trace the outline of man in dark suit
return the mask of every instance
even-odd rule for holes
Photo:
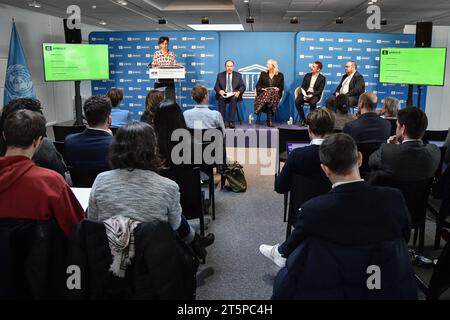
[[[214,89],[216,92],[216,97],[219,102],[219,110],[222,115],[224,122],[226,118],[225,114],[226,104],[230,104],[229,123],[229,128],[235,128],[234,122],[235,114],[237,107],[237,102],[242,99],[242,95],[246,88],[240,73],[234,71],[234,62],[231,60],[226,60],[225,65],[226,71],[222,72],[218,74]]]
[[[420,109],[412,107],[408,107],[399,111],[397,117],[397,124],[396,135],[390,137],[387,143],[381,145],[380,149],[373,153],[369,159],[369,166],[379,174],[388,175],[397,180],[410,181],[422,180],[433,177],[439,165],[441,153],[438,147],[433,144],[424,145],[421,139],[424,135],[428,122],[426,114]]]
[[[111,102],[106,96],[93,96],[85,101],[83,108],[88,123],[88,127],[83,132],[66,136],[65,142],[65,153],[70,166],[80,170],[85,170],[95,172],[100,172],[110,170],[107,157],[111,143],[113,138],[111,130],[109,129],[111,122]]]
[[[326,179],[326,178],[322,169],[319,156],[319,147],[325,138],[329,135],[333,133],[335,116],[333,112],[331,112],[324,108],[311,111],[308,115],[307,120],[308,131],[311,142],[309,146],[294,149],[288,157],[284,166],[279,175],[277,175],[275,182],[275,192],[283,194],[291,190],[292,177],[296,174],[311,178]]]
[[[391,125],[389,121],[380,117],[376,112],[378,98],[374,93],[366,92],[360,95],[358,106],[358,112],[361,116],[359,118],[350,122],[346,123],[343,129],[343,132],[349,134],[358,143],[380,143],[384,142],[389,138],[391,130]]]
[[[357,71],[357,64],[353,61],[348,61],[345,66],[345,74],[342,78],[340,83],[336,89],[334,95],[327,97],[326,107],[331,110],[336,111],[336,100],[337,96],[342,94],[346,96],[348,101],[347,104],[348,107],[352,107],[357,105],[359,97],[365,90],[365,82],[363,76]]]
[[[374,187],[367,184],[360,176],[358,169],[362,162],[362,155],[357,150],[356,143],[348,134],[338,133],[327,137],[320,146],[319,153],[322,169],[333,185],[331,191],[308,201],[301,207],[294,230],[290,236],[283,244],[274,246],[260,245],[260,252],[281,267],[285,266],[286,258],[309,236],[319,238],[342,245],[354,246],[371,244],[403,238],[408,242],[410,235],[410,219],[404,198],[399,190],[385,187]]]
[[[301,87],[304,90],[298,94],[295,103],[297,109],[300,117],[300,124],[305,126],[305,116],[303,108],[303,103],[308,103],[310,107],[310,111],[315,110],[317,104],[320,99],[326,83],[326,79],[320,72],[323,66],[320,61],[315,61],[311,66],[311,73],[307,73],[304,77]],[[307,94],[303,95],[303,91]]]

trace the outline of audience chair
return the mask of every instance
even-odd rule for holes
[[[53,143],[56,149],[61,155],[63,158],[65,163],[67,163],[67,160],[65,156],[65,151],[64,142],[60,141],[53,141]]]
[[[406,181],[396,180],[388,176],[378,176],[375,181],[376,185],[392,187],[400,190],[404,197],[411,217],[412,227],[414,229],[413,244],[416,245],[418,233],[419,235],[419,243],[418,252],[422,254],[424,247],[425,228],[427,205],[433,178],[416,181]]]
[[[208,209],[205,203],[204,193],[201,189],[200,169],[191,165],[182,164],[180,165],[175,165],[170,168],[160,172],[161,175],[174,181],[178,184],[180,192],[180,202],[182,209],[182,213],[188,220],[193,219],[199,219],[200,225],[200,234],[205,235],[204,216]]]
[[[86,128],[87,127],[83,125],[75,126],[62,126],[54,125],[53,128],[55,141],[57,141],[64,142],[67,135],[83,132]]]
[[[382,143],[383,142],[360,142],[362,143],[357,143],[357,147],[359,152],[361,152],[363,157],[361,166],[359,169],[361,176],[363,177],[370,172],[370,169],[368,163],[370,157],[372,153],[373,153],[379,149]]]
[[[426,295],[426,300],[438,300],[441,295],[450,288],[450,241],[445,246],[438,259],[438,261],[434,269],[430,280],[429,285],[426,285],[422,279],[416,274],[415,276],[418,288]]]
[[[275,178],[276,178],[281,169],[281,162],[286,162],[287,156],[286,143],[289,141],[306,142],[310,142],[310,138],[307,130],[298,128],[299,129],[292,129],[279,127],[278,130],[278,137],[277,170],[275,174]],[[289,200],[288,197],[288,193],[284,194],[283,221],[286,222],[287,212],[287,205]]]
[[[99,170],[84,168],[78,168],[69,166],[68,168],[69,170],[72,181],[73,187],[86,188],[91,188],[96,178],[99,173],[103,172],[103,170]]]
[[[311,178],[296,174],[292,179],[292,187],[290,193],[289,200],[289,211],[287,221],[286,235],[286,239],[290,236],[292,227],[295,223],[298,212],[302,204],[311,199],[320,195],[328,192],[331,188],[331,184],[329,180],[324,178],[323,179],[317,178]]]
[[[449,130],[426,130],[426,131],[423,138],[421,139],[425,142],[423,143],[427,143],[430,141],[445,141],[448,131]]]

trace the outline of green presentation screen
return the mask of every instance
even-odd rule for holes
[[[44,67],[44,75],[45,81],[92,80],[104,80],[109,79],[109,64],[108,45],[76,44],[44,43],[42,44]]]
[[[444,86],[446,58],[446,48],[380,48],[380,83],[411,84],[440,86]]]

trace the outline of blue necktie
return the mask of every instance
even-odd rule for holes
[[[226,90],[227,92],[231,92],[232,90],[231,75],[232,74],[227,74],[227,86]]]

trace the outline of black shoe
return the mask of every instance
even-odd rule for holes
[[[234,129],[235,127],[234,122],[229,122],[229,127],[230,129]]]
[[[202,243],[201,236],[196,233],[194,237],[194,238],[190,244],[190,245],[196,256],[200,259],[205,259],[207,253],[205,249],[205,247]]]
[[[213,244],[215,240],[215,235],[213,233],[209,233],[205,236],[199,236],[200,244],[204,246],[202,247],[206,247],[205,248]]]

